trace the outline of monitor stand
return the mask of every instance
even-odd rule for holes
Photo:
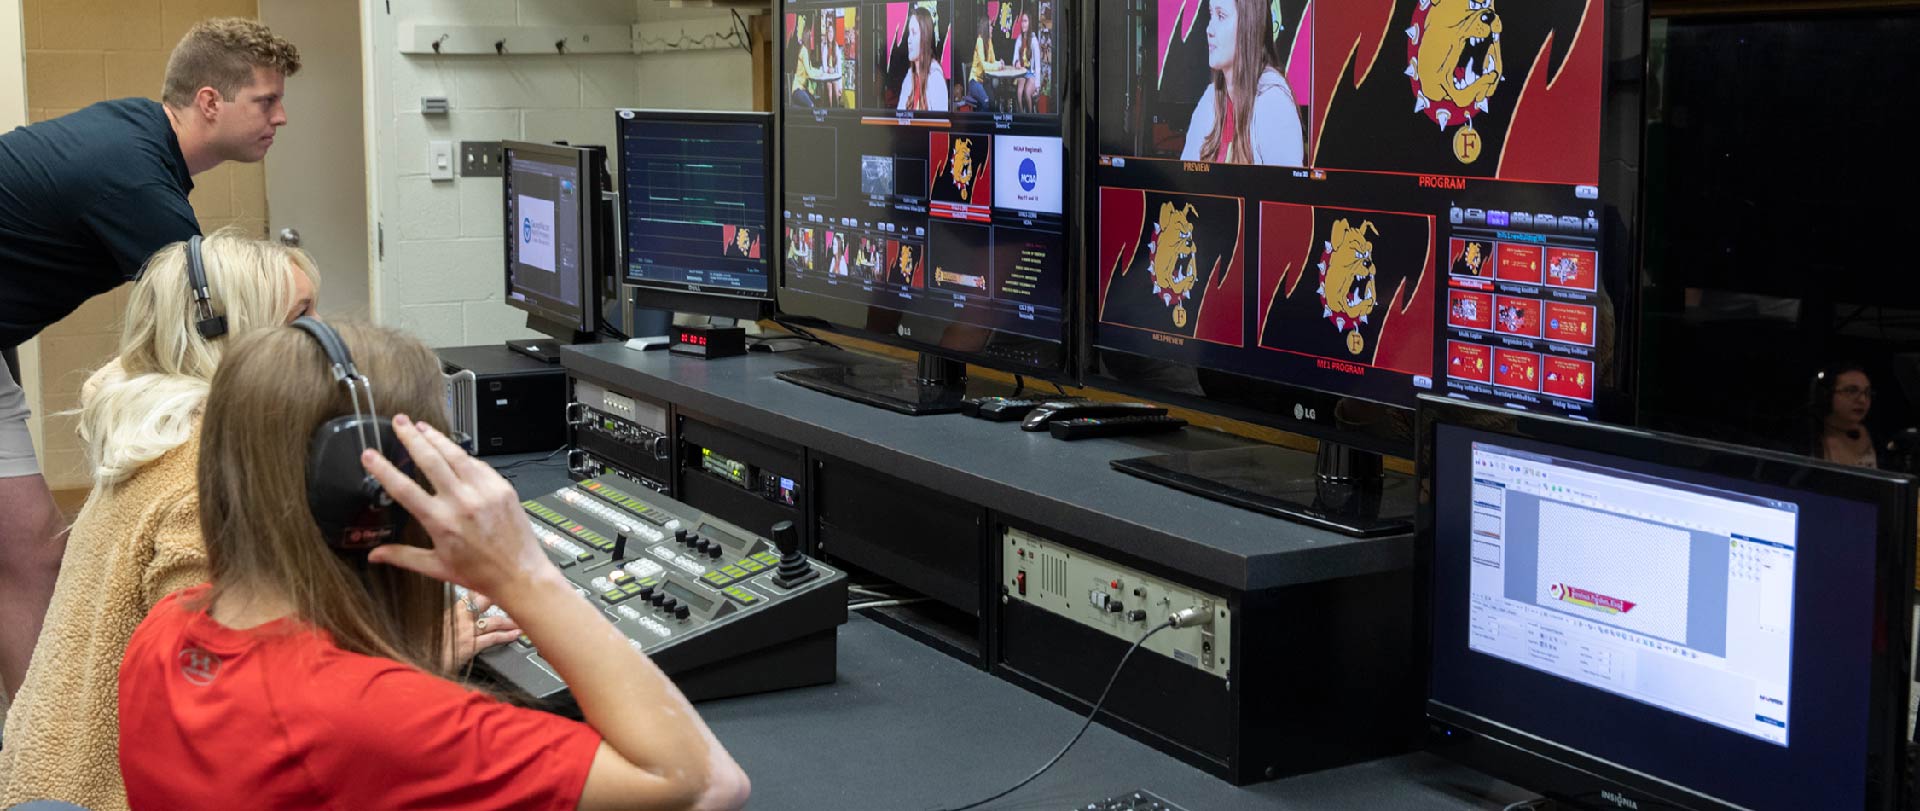
[[[1221,502],[1358,537],[1375,537],[1411,532],[1416,490],[1410,476],[1384,471],[1381,456],[1336,443],[1322,441],[1318,455],[1269,445],[1124,459],[1110,463],[1117,470]]]
[[[549,336],[560,335],[569,336],[565,339],[552,337],[511,340],[504,342],[508,349],[544,363],[558,364],[561,346],[597,343],[596,333],[576,330],[568,326],[536,317],[529,313],[527,319],[528,328]]]
[[[986,381],[968,380],[965,363],[922,353],[915,366],[887,363],[839,367],[824,367],[784,371],[777,374],[780,379],[814,390],[912,416],[958,413],[965,398],[1011,394],[1011,388]]]

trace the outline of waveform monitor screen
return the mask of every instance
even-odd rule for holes
[[[1102,363],[1105,370],[1147,366],[1165,380],[1167,364],[1270,381],[1407,408],[1424,392],[1579,417],[1596,417],[1601,392],[1618,385],[1616,309],[1631,291],[1626,245],[1629,218],[1608,221],[1620,195],[1630,207],[1637,185],[1605,174],[1609,150],[1630,149],[1602,126],[1612,0],[1517,3],[1394,0],[1234,2],[1221,0],[1127,0],[1096,4],[1098,160],[1093,171],[1096,241],[1088,283],[1096,353],[1132,355],[1134,363]]]
[[[620,149],[619,168],[625,243],[625,274],[628,284],[679,292],[751,298],[770,298],[771,208],[769,117],[763,114],[725,114],[622,110],[617,113]]]
[[[1059,7],[1053,0],[939,0],[915,2],[790,2],[784,3],[782,60],[785,157],[783,310],[890,337],[967,353],[1019,367],[1062,363],[1069,268],[1067,154],[1061,107],[1069,64]]]

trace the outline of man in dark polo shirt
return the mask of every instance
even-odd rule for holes
[[[278,127],[287,121],[282,99],[286,79],[300,68],[297,49],[256,21],[230,18],[201,21],[185,35],[170,56],[160,102],[138,98],[101,102],[68,115],[0,135],[0,349],[13,349],[94,297],[136,277],[149,256],[159,248],[200,233],[189,199],[193,176],[227,161],[254,162],[264,159]],[[11,695],[21,684],[56,578],[64,542],[63,523],[33,454],[24,395],[7,370],[0,369],[0,689]],[[81,370],[53,369],[57,376]]]

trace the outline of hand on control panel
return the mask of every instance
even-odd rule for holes
[[[471,659],[482,651],[512,642],[521,635],[521,628],[512,618],[496,608],[491,600],[478,592],[467,592],[465,596],[452,604],[450,621],[452,633],[446,640],[444,658],[449,671],[458,670],[466,666]]]

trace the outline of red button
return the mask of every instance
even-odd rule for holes
[[[1116,579],[1110,583],[1110,588],[1114,589],[1116,590],[1120,588],[1120,583]]]

